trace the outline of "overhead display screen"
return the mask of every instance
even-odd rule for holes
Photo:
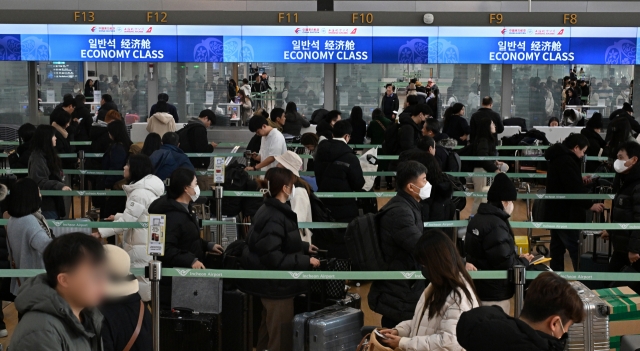
[[[417,27],[351,26],[274,26],[128,25],[16,25],[0,24],[0,61],[61,61],[172,62],[248,62],[301,63],[480,64],[594,64],[629,65],[640,64],[639,27],[440,27],[425,26]]]

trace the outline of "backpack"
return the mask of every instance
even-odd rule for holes
[[[388,127],[384,133],[384,140],[382,146],[382,150],[385,155],[394,155],[398,153],[399,147],[399,142],[398,137],[400,125],[398,123],[394,123]]]
[[[452,190],[455,192],[466,191],[465,185],[458,177],[454,177],[450,175],[446,174],[446,176],[450,182],[452,186]],[[460,211],[464,210],[467,204],[466,197],[460,197],[454,196],[452,199],[452,203],[455,208]]]
[[[461,149],[453,151],[458,154],[458,158],[460,158],[460,156],[474,156],[473,153],[474,149],[472,144],[468,144]],[[461,166],[460,171],[465,172],[472,172],[473,170],[473,161],[467,161],[464,163],[461,162]]]
[[[322,201],[312,191],[309,195],[310,204],[313,222],[324,222],[333,223],[335,220],[330,211]],[[337,242],[342,235],[340,230],[332,228],[316,228],[312,230],[313,234],[312,238],[312,242]]]
[[[356,218],[348,224],[344,238],[347,249],[352,262],[352,267],[354,271],[383,271],[387,269],[387,265],[385,261],[381,245],[379,229],[379,224],[380,216],[383,212],[376,213],[369,213]]]
[[[446,154],[447,152],[447,157],[444,165],[443,166],[443,171],[446,172],[460,172],[462,168],[462,163],[459,154],[454,151],[455,150],[450,150],[445,148]]]

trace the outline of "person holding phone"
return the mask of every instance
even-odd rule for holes
[[[381,343],[395,350],[406,351],[435,351],[439,350],[456,351],[464,350],[458,343],[456,333],[457,324],[461,314],[479,306],[479,300],[475,292],[474,283],[465,269],[465,265],[453,243],[449,237],[440,230],[435,229],[427,232],[419,239],[415,247],[414,256],[421,266],[422,274],[430,283],[424,291],[416,307],[413,318],[402,322],[392,329],[384,329],[379,331],[378,338]]]

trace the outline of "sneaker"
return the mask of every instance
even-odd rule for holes
[[[2,329],[1,331],[0,329],[0,338],[3,338],[8,336],[8,331],[6,329]]]

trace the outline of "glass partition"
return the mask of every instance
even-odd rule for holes
[[[0,64],[0,80],[2,83],[0,86],[0,120],[2,124],[6,124],[19,125],[27,121],[28,101],[28,62],[1,61]],[[7,136],[0,135],[5,141]]]

